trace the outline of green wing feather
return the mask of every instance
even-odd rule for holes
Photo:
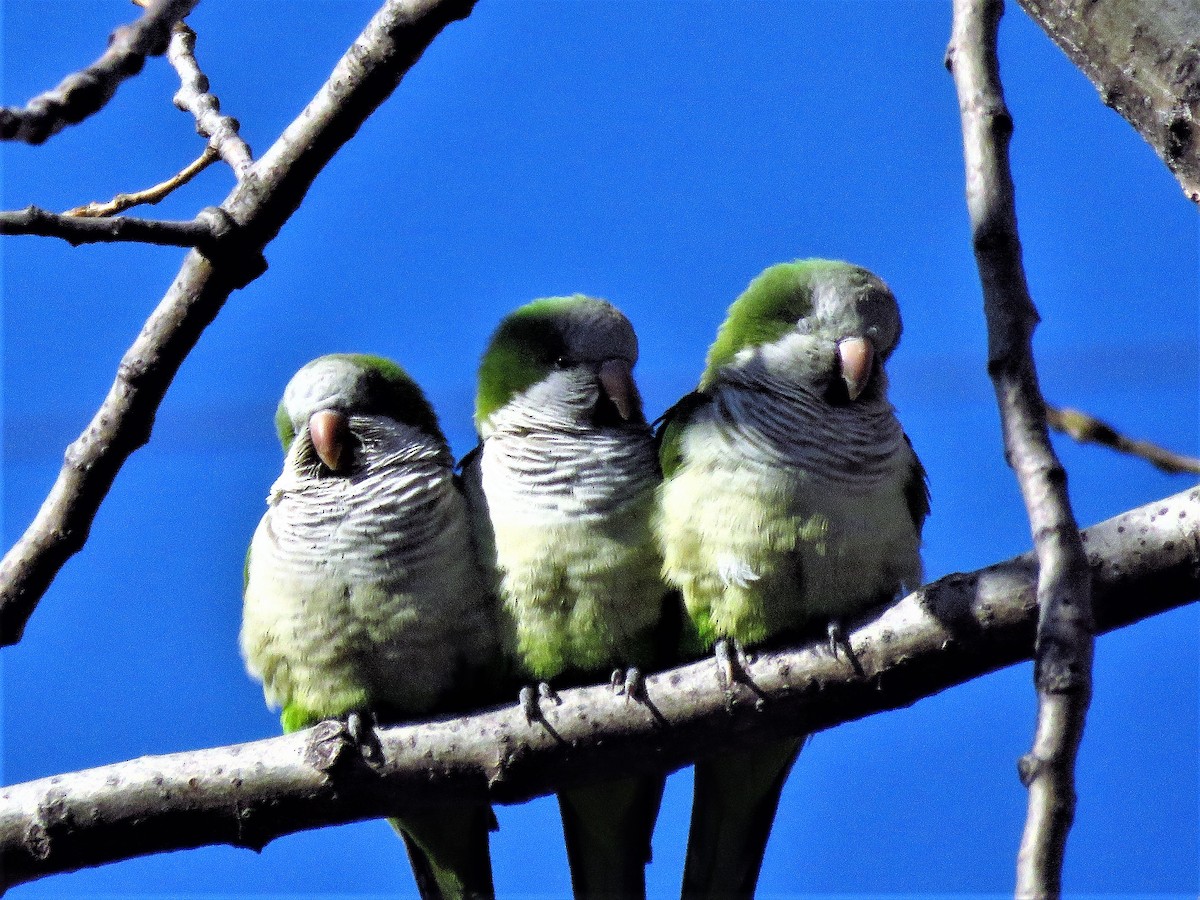
[[[711,397],[700,389],[687,394],[660,416],[657,422],[659,426],[655,436],[658,457],[663,478],[670,478],[678,469],[682,462],[682,438],[684,430],[696,411],[711,402]]]

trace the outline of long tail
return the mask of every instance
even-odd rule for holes
[[[665,775],[653,775],[621,779],[560,792],[558,797],[573,888],[575,898],[619,898],[633,900],[645,898],[645,866],[651,861],[651,841],[664,789]]]
[[[490,805],[450,807],[387,819],[404,841],[422,900],[493,900],[495,895],[489,847],[489,833],[497,827]]]
[[[694,797],[681,896],[687,900],[702,898],[753,898],[768,839],[784,784],[805,740],[789,738],[749,750],[724,754],[701,761],[695,765]]]

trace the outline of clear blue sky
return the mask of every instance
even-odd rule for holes
[[[906,333],[892,364],[893,401],[929,472],[934,501],[923,553],[930,578],[975,568],[1029,548],[1021,501],[1002,458],[965,207],[956,96],[943,64],[950,4],[928,0],[833,2],[523,2],[482,0],[472,17],[447,29],[385,105],[331,164],[268,252],[269,273],[230,299],[167,395],[151,443],[126,464],[83,552],[68,564],[34,615],[23,643],[1,652],[5,784],[129,758],[268,737],[278,726],[237,655],[242,556],[280,463],[270,415],[290,373],[325,351],[368,350],[398,358],[429,391],[458,454],[472,446],[470,411],[477,358],[500,315],[533,297],[579,291],[610,298],[630,315],[643,342],[638,378],[653,416],[696,383],[705,350],[731,299],[767,264],[810,254],[849,259],[878,271],[900,298]],[[1044,321],[1034,341],[1047,396],[1101,414],[1130,433],[1195,453],[1199,440],[1200,329],[1196,211],[1152,152],[1012,2],[1000,32],[1003,76],[1016,127],[1012,149],[1027,274]],[[1030,666],[1018,666],[914,705],[817,735],[790,778],[760,884],[763,898],[825,894],[1008,893],[1026,802],[1014,768],[1030,739],[1035,707]],[[1191,607],[1098,640],[1095,697],[1080,758],[1080,802],[1064,879],[1069,893],[1197,894],[1199,613]],[[24,529],[52,481],[64,451],[105,394],[120,356],[179,268],[181,250],[5,238],[3,252],[4,537],[7,545]],[[284,837],[259,854],[217,847],[130,861],[13,889],[11,897],[414,894],[403,852],[385,824],[374,822]],[[300,110],[375,7],[348,0],[204,0],[191,18],[213,89],[258,154]],[[177,76],[157,59],[98,116],[39,147],[2,147],[3,207],[65,208],[149,185],[178,170],[202,149],[190,118],[170,106]],[[100,53],[110,28],[136,14],[120,0],[2,0],[3,103],[22,103]],[[553,801],[499,809],[501,828],[492,843],[501,896],[564,896],[569,884]],[[1059,442],[1079,520],[1089,524],[1189,486],[1110,452]],[[653,897],[677,896],[691,788],[686,771],[670,780],[648,879]],[[219,165],[148,215],[185,219],[229,193],[232,174]]]

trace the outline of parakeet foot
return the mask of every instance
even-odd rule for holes
[[[839,648],[843,650],[857,675],[861,676],[865,674],[863,669],[853,650],[847,635],[840,621],[835,619],[829,622],[827,629],[830,653],[836,659]]]
[[[537,685],[536,694],[533,687],[528,685],[522,688],[519,695],[519,703],[525,715],[528,724],[544,720],[540,705],[541,700],[551,700],[558,706],[563,702],[547,682],[541,682]]]
[[[827,627],[828,645],[831,655],[836,658],[839,646],[845,646],[847,642],[844,630],[839,620],[833,619],[828,623]]]
[[[627,700],[639,701],[645,699],[645,678],[638,667],[631,667],[626,670],[615,669],[611,678],[611,683],[614,693],[619,696],[624,695]]]
[[[734,638],[720,638],[714,643],[713,650],[715,660],[717,664],[718,680],[725,695],[726,705],[730,710],[733,706],[735,686],[739,683],[749,684],[745,669],[746,661],[745,653],[740,643]]]
[[[382,748],[375,730],[377,725],[374,714],[369,710],[356,710],[347,714],[346,719],[347,731],[351,739],[359,748],[364,758],[369,762],[382,759]]]

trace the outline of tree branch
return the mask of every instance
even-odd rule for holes
[[[211,147],[206,147],[203,154],[174,176],[147,189],[130,193],[119,193],[112,200],[105,202],[91,202],[83,206],[71,208],[62,214],[67,217],[100,218],[114,215],[139,205],[158,203],[176,189],[187,183],[219,158],[218,152]]]
[[[233,170],[240,181],[253,164],[250,148],[238,134],[239,124],[236,119],[221,114],[219,99],[209,92],[209,82],[199,67],[194,55],[196,34],[190,27],[181,22],[175,25],[167,53],[168,58],[180,77],[181,87],[174,97],[175,106],[182,111],[191,113],[196,120],[198,133],[207,138],[210,145]]]
[[[392,91],[440,31],[449,23],[468,16],[476,0],[387,0],[341,60],[316,96],[260,161],[253,166],[221,206],[232,227],[213,251],[189,253],[170,288],[122,360],[110,392],[82,435],[67,450],[64,466],[32,524],[0,562],[0,645],[16,644],[38,602],[64,563],[84,545],[94,517],[126,458],[148,440],[157,408],[180,365],[233,290],[243,286],[266,270],[262,250],[292,214],[323,167]]]
[[[1167,474],[1200,474],[1200,459],[1176,453],[1147,441],[1132,439],[1120,433],[1109,424],[1085,412],[1068,408],[1061,408],[1046,404],[1047,421],[1051,428],[1066,434],[1079,443],[1092,443],[1107,447],[1116,451],[1141,458]]]
[[[954,0],[953,37],[946,57],[958,92],[963,133],[967,199],[972,225],[973,243],[982,286],[989,341],[988,371],[993,381],[1003,426],[1006,459],[1015,473],[1027,509],[1039,566],[1035,677],[1039,703],[1033,750],[1020,760],[1019,773],[1029,791],[1027,819],[1018,857],[1016,893],[1021,897],[1057,897],[1061,891],[1062,862],[1075,808],[1074,766],[1092,691],[1093,628],[1090,577],[1086,558],[1067,493],[1066,474],[1049,443],[1043,398],[1038,384],[1031,343],[1038,316],[1029,293],[1021,258],[1008,147],[1013,125],[1003,97],[995,45],[1003,0]]]
[[[1196,39],[1200,32],[1200,3],[1171,0],[1019,0],[1022,6],[1097,87],[1104,103],[1119,112],[1157,152],[1193,202],[1200,202],[1200,46]]]
[[[193,221],[168,221],[121,217],[84,217],[67,214],[59,215],[30,205],[25,210],[0,212],[0,235],[35,235],[61,238],[75,246],[86,243],[140,242],[166,246],[193,247],[207,247],[213,244],[217,235],[216,222],[209,211],[203,212]]]
[[[50,874],[156,852],[220,843],[259,849],[277,836],[320,826],[383,816],[403,809],[468,799],[515,803],[571,785],[634,771],[672,769],[692,762],[700,755],[790,734],[820,730],[884,710],[894,709],[1031,656],[1037,616],[1035,558],[1029,554],[972,573],[950,575],[893,604],[847,624],[855,661],[829,654],[825,637],[803,646],[758,654],[746,666],[752,687],[740,686],[731,710],[710,659],[647,677],[647,704],[614,697],[608,686],[562,691],[562,704],[547,708],[545,724],[528,725],[516,704],[458,719],[379,729],[383,761],[368,765],[339,723],[324,723],[305,732],[233,746],[140,759],[20,784],[0,791],[0,870],[6,887]],[[1119,628],[1200,597],[1200,487],[1122,514],[1085,532],[1101,631]]]
[[[153,0],[139,20],[131,25],[121,26],[112,33],[107,50],[96,62],[79,72],[71,74],[52,90],[33,98],[24,108],[0,107],[0,139],[39,144],[69,125],[77,123],[98,111],[109,101],[122,81],[140,72],[147,56],[159,56],[166,51],[172,26],[186,17],[199,0]]]

